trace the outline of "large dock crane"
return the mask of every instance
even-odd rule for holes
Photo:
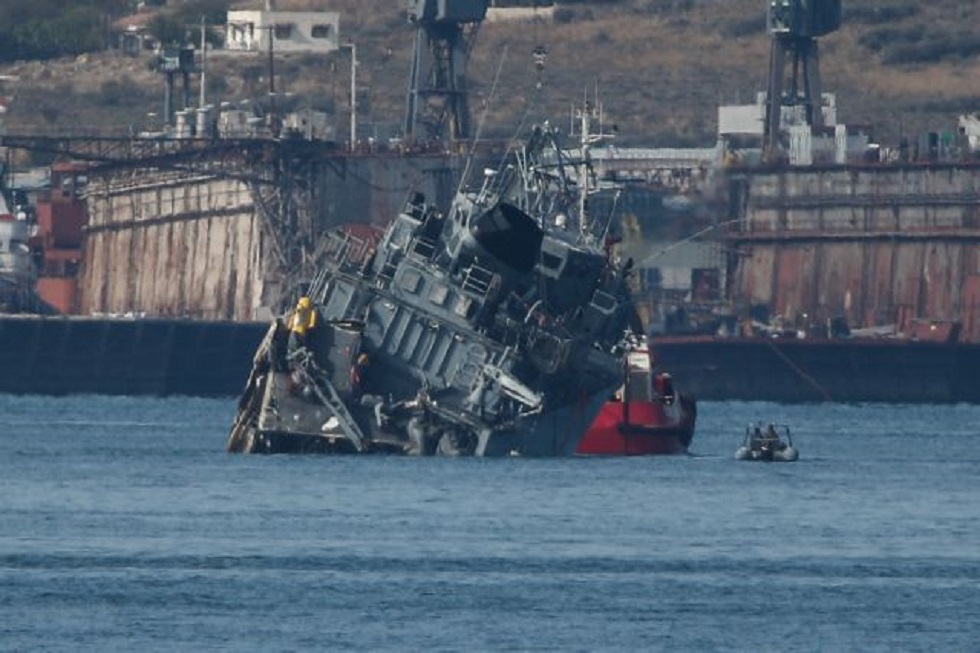
[[[489,0],[408,0],[408,19],[417,26],[407,99],[404,133],[407,138],[419,140],[440,140],[447,137],[450,141],[465,139],[470,136],[469,113],[466,79],[466,67],[471,47],[478,29],[485,17],[489,4]]]
[[[836,31],[841,26],[842,12],[842,0],[769,0],[767,14],[767,27],[772,39],[767,90],[763,150],[767,159],[776,158],[780,150],[779,135],[785,107],[800,107],[810,128],[819,128],[823,125],[818,43],[817,38]],[[787,85],[786,63],[792,63]]]

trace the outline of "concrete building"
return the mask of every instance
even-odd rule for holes
[[[958,120],[959,133],[967,138],[968,147],[971,152],[976,152],[980,151],[980,113],[961,115]]]
[[[227,12],[226,49],[230,51],[268,51],[271,33],[273,50],[278,53],[325,53],[339,49],[339,26],[340,14],[336,12],[309,12],[242,10]]]

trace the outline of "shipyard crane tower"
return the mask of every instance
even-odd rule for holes
[[[450,141],[469,138],[470,134],[465,70],[471,46],[478,28],[485,17],[490,0],[408,0],[408,18],[417,26],[407,100],[407,108],[404,125],[405,136],[409,138],[436,140],[447,137]]]
[[[785,108],[802,113],[802,117],[812,129],[823,126],[821,91],[817,37],[836,31],[841,26],[842,0],[771,0],[768,4],[767,27],[772,39],[767,88],[763,149],[767,158],[773,159],[780,149],[779,136]],[[791,64],[787,86],[787,62]]]

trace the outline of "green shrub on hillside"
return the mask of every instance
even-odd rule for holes
[[[760,12],[756,15],[752,15],[726,24],[723,31],[726,36],[733,38],[738,38],[750,36],[756,37],[767,33],[767,19],[764,13]]]
[[[133,11],[135,3],[130,0],[36,0],[0,0],[0,63],[21,60],[44,60],[102,50],[110,45],[109,25],[112,21]],[[165,37],[164,42],[182,42],[203,17],[209,25],[224,24],[227,10],[232,0],[191,0],[155,17],[151,32],[156,29]]]
[[[124,75],[120,78],[108,80],[99,85],[98,100],[101,105],[110,106],[124,106],[128,107],[137,106],[144,100],[145,90],[129,76]]]
[[[844,5],[844,20],[848,23],[881,24],[900,20],[918,15],[920,11],[920,0],[907,0],[901,4],[880,5],[882,4],[852,2]]]
[[[857,40],[860,44],[875,52],[879,52],[897,47],[909,47],[920,42],[926,35],[925,27],[920,24],[906,27],[883,27],[870,30],[861,34]]]
[[[69,4],[61,0],[33,0],[27,3],[20,0],[0,0],[0,61],[46,59],[68,55],[74,55],[101,49],[105,46],[108,21],[127,12],[131,3],[126,0],[75,0]]]
[[[901,64],[934,63],[950,59],[966,59],[980,54],[980,36],[969,32],[965,32],[957,34],[945,34],[931,35],[917,42],[905,44],[897,44],[882,50],[882,62],[886,64]]]

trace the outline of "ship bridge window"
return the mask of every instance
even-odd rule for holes
[[[332,26],[328,24],[324,25],[315,25],[312,27],[311,34],[312,38],[319,39],[329,39],[332,31]]]
[[[546,252],[542,252],[542,257],[541,261],[543,266],[549,269],[556,270],[560,269],[563,259],[560,257]]]
[[[615,297],[602,291],[595,291],[591,304],[596,308],[605,313],[611,312],[616,306],[617,302]]]
[[[472,225],[473,234],[478,243],[494,258],[505,265],[521,273],[530,272],[538,262],[543,238],[543,231],[532,218],[516,206],[503,202],[498,204],[492,209],[474,218]]]
[[[414,244],[412,250],[415,254],[423,258],[428,259],[434,256],[436,252],[436,245],[433,241],[420,237],[414,241]]]
[[[292,38],[294,29],[294,25],[290,23],[280,23],[274,25],[273,29],[274,35],[276,40],[287,40]]]

